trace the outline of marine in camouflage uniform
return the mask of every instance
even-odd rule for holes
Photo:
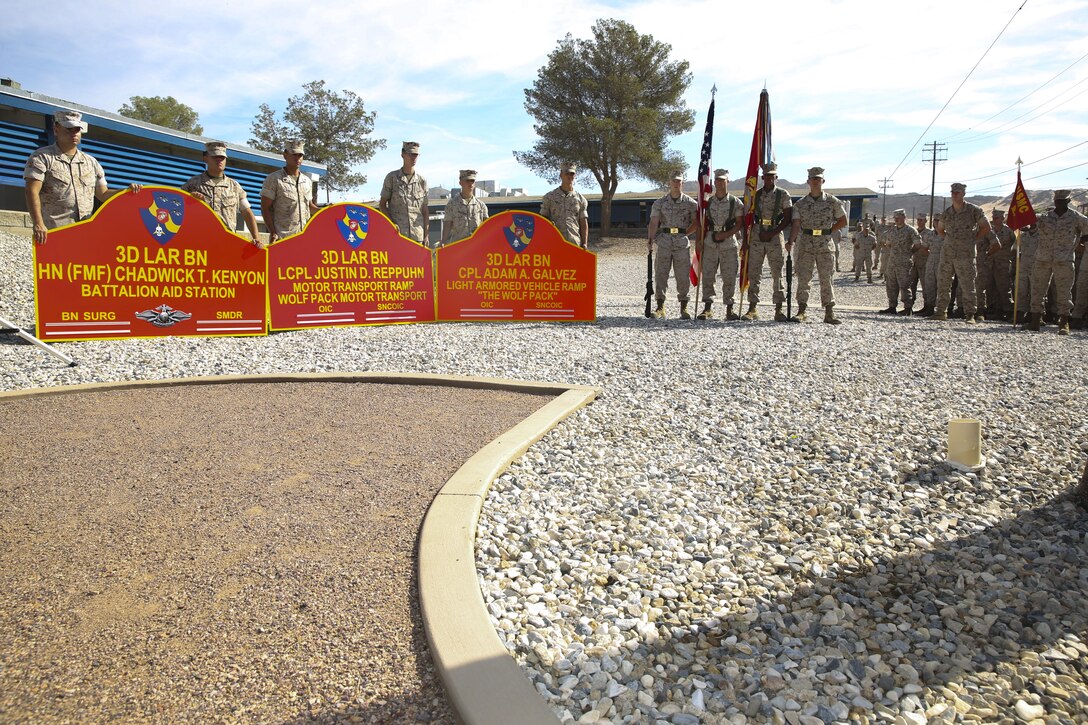
[[[977,265],[980,279],[979,287],[985,287],[985,316],[991,319],[1011,319],[1012,307],[1011,295],[1012,279],[1012,269],[1015,253],[1015,236],[1012,230],[1004,224],[1005,212],[994,208],[991,215],[991,230],[985,239],[980,242],[978,249],[979,257]]]
[[[88,127],[79,112],[58,110],[54,114],[53,129],[56,143],[38,149],[31,154],[24,167],[25,197],[33,228],[33,240],[40,244],[46,242],[48,230],[87,219],[92,215],[95,198],[103,202],[117,192],[109,192],[103,168],[94,157],[81,151],[78,146]],[[133,192],[140,191],[140,185],[134,184],[129,187]]]
[[[460,193],[452,195],[445,208],[441,245],[458,241],[469,237],[489,216],[488,208],[475,194],[475,185],[478,173],[474,170],[466,169],[459,172]]]
[[[229,230],[233,232],[237,232],[237,218],[240,212],[255,245],[262,248],[266,246],[259,236],[256,219],[245,192],[237,181],[226,176],[227,149],[223,142],[212,141],[205,144],[203,159],[206,164],[206,171],[189,179],[180,188],[204,202],[218,215]]]
[[[747,270],[749,284],[748,295],[749,307],[743,318],[747,320],[758,319],[756,308],[758,302],[764,260],[768,261],[773,281],[773,301],[775,305],[775,321],[786,321],[782,308],[785,301],[782,276],[785,254],[783,231],[790,227],[792,215],[792,201],[789,193],[776,185],[777,176],[777,163],[769,162],[763,166],[763,186],[755,192],[753,203],[754,220],[752,230],[756,236],[748,238],[748,251]]]
[[[859,281],[862,271],[866,272],[868,284],[873,282],[873,254],[877,244],[877,239],[867,225],[863,225],[855,236],[854,245],[854,257],[855,281]]]
[[[894,228],[894,224],[888,224],[883,216],[876,232],[878,243],[877,259],[874,265],[878,272],[878,278],[887,279],[887,268],[890,255],[890,248],[887,238],[887,234]]]
[[[429,246],[429,213],[427,194],[427,183],[424,177],[414,169],[419,153],[420,147],[418,143],[406,140],[402,145],[402,167],[388,173],[384,179],[379,201],[379,211],[389,217],[401,235]]]
[[[947,310],[950,299],[953,273],[957,276],[963,296],[963,303],[966,323],[975,324],[976,304],[975,278],[976,274],[975,252],[977,242],[989,232],[990,228],[983,212],[978,206],[964,201],[966,185],[954,182],[951,186],[952,204],[939,216],[938,231],[945,235],[938,272],[938,293],[936,310],[931,319],[947,320]]]
[[[1031,281],[1039,241],[1037,225],[1034,224],[1021,230],[1020,239],[1019,269],[1014,304],[1018,316],[1017,323],[1026,323],[1030,316],[1030,312],[1032,288]],[[1014,267],[1014,277],[1018,274]]]
[[[846,225],[847,221],[843,204],[837,197],[822,191],[824,169],[820,167],[813,167],[808,170],[808,181],[810,192],[795,203],[788,249],[797,243],[797,298],[798,308],[796,319],[805,321],[811,280],[814,265],[819,276],[821,303],[825,310],[824,322],[830,324],[841,324],[833,313],[835,302],[833,285],[834,257],[831,234]]]
[[[561,185],[544,195],[541,206],[541,215],[553,223],[567,241],[586,249],[588,244],[588,203],[584,196],[572,188],[577,169],[574,163],[566,163],[560,166]]]
[[[682,192],[683,174],[675,174],[671,180],[669,192],[653,203],[648,231],[650,250],[656,244],[658,249],[655,261],[655,295],[657,304],[654,316],[660,318],[665,316],[664,304],[670,270],[674,272],[677,288],[677,298],[681,305],[681,319],[692,319],[687,309],[690,284],[689,271],[691,262],[689,234],[696,222],[697,202]]]
[[[911,315],[914,301],[911,288],[912,253],[922,245],[918,231],[905,223],[905,210],[898,209],[893,212],[894,225],[885,233],[885,241],[888,251],[888,258],[885,271],[885,284],[889,307],[879,312],[886,314],[896,314],[897,297],[902,301],[904,309],[902,315]]]
[[[1038,331],[1041,319],[1044,293],[1053,277],[1058,317],[1059,334],[1069,334],[1069,320],[1072,307],[1071,293],[1074,280],[1074,260],[1076,249],[1088,239],[1088,218],[1069,208],[1070,190],[1059,190],[1054,192],[1055,208],[1038,218],[1039,243],[1032,276],[1032,289],[1030,330]]]
[[[287,140],[283,152],[286,167],[276,170],[267,176],[261,189],[261,206],[263,218],[269,234],[269,243],[302,231],[311,216],[319,208],[313,201],[313,183],[309,175],[301,172],[300,165],[304,155],[304,142],[300,140]]]
[[[939,266],[941,252],[943,245],[943,237],[935,230],[926,226],[920,230],[920,237],[922,248],[927,250],[925,265],[920,272],[923,291],[923,307],[919,314],[926,316],[932,315],[935,309],[937,294],[937,270]],[[923,215],[919,219],[921,223]]]
[[[923,277],[929,255],[928,248],[924,246],[921,240],[923,232],[927,230],[927,214],[919,213],[916,218],[916,224],[915,228],[919,234],[920,240],[911,255],[911,272],[909,281],[912,299],[917,303],[918,289]]]
[[[708,203],[709,228],[702,252],[702,277],[704,310],[698,315],[698,319],[709,319],[715,295],[715,277],[721,272],[723,299],[726,305],[726,320],[736,320],[740,317],[733,312],[734,298],[738,277],[738,253],[737,234],[742,230],[744,213],[743,201],[728,193],[729,172],[723,168],[715,171],[715,193]]]

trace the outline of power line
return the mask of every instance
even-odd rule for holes
[[[989,138],[999,133],[1013,130],[1030,122],[1057,109],[1088,91],[1087,88],[1057,105],[1010,128],[1006,127],[1012,123],[1053,101],[1063,94],[1066,93],[1082,83],[1088,82],[1088,76],[1069,88],[1054,96],[1043,103],[1027,111],[1013,119],[998,127],[981,135],[961,141],[956,143],[965,144]]]
[[[1030,166],[1060,155],[1081,146],[1088,144],[1088,141],[1084,141],[1050,155],[1022,165],[1022,168]],[[1005,170],[995,173],[969,179],[961,180],[965,183],[968,182],[981,180],[998,176],[1003,174],[1010,173],[1010,170]]]
[[[1088,58],[1088,52],[1029,93],[993,115],[978,124],[980,126],[986,123],[1014,107],[1038,92],[1086,58]],[[960,135],[974,129],[971,127],[955,133],[947,140],[951,140]]]
[[[923,131],[894,170],[889,176],[894,177],[895,173],[910,156],[918,145],[921,140],[934,124],[958,93],[963,86],[985,58],[1018,14],[1026,4],[1028,0],[1024,1],[991,43],[983,54],[961,82],[927,127]]]

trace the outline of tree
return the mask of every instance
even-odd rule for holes
[[[630,23],[614,19],[598,19],[592,30],[592,40],[576,40],[569,34],[558,43],[532,87],[525,90],[525,108],[535,121],[534,127],[539,137],[532,150],[514,153],[516,160],[550,181],[558,180],[557,165],[570,160],[595,179],[601,188],[601,233],[606,236],[611,226],[611,203],[621,178],[644,178],[658,183],[669,174],[666,169],[686,168],[681,155],[667,148],[667,138],[693,128],[694,112],[686,108],[682,97],[691,80],[688,61],[670,62],[671,46],[639,33]]]
[[[347,191],[363,185],[367,180],[365,175],[351,171],[353,166],[368,161],[376,151],[386,147],[386,140],[368,138],[374,127],[375,112],[365,112],[363,100],[356,94],[345,89],[341,94],[325,89],[325,81],[313,81],[302,86],[306,93],[289,98],[282,123],[268,104],[262,104],[251,128],[250,146],[267,151],[282,152],[285,140],[295,138],[305,141],[306,158],[327,165],[327,172],[322,181],[328,202],[330,191]]]
[[[126,117],[151,123],[195,135],[201,135],[203,131],[198,114],[195,110],[171,96],[162,97],[131,96],[128,103],[122,105],[118,113]]]

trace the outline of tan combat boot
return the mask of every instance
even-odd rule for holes
[[[680,318],[684,320],[688,320],[692,319],[690,315],[687,310],[688,302],[683,300],[680,304],[681,304]]]
[[[807,304],[799,304],[797,313],[794,319],[800,322],[806,321],[807,317],[806,311],[807,309]]]
[[[758,319],[758,314],[755,303],[749,303],[749,308],[745,314],[743,315],[742,319],[750,321]]]
[[[1059,317],[1058,324],[1058,335],[1070,335],[1070,330],[1069,317],[1064,315]]]
[[[786,316],[782,310],[782,304],[778,302],[775,306],[775,310],[774,319],[777,322],[783,322],[787,321]]]
[[[656,319],[661,319],[665,317],[665,309],[663,301],[658,301],[655,309],[653,315]]]
[[[841,320],[835,317],[833,311],[833,305],[827,305],[825,308],[825,316],[823,322],[829,324],[836,325],[841,324]]]
[[[699,314],[696,319],[701,320],[705,320],[712,319],[713,315],[711,311],[712,306],[712,302],[708,301],[704,301],[704,309]]]

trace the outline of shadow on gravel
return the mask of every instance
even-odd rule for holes
[[[1060,688],[1053,675],[1064,675],[1058,683],[1083,683],[1088,677],[1083,639],[1088,631],[1088,516],[1067,493],[975,533],[926,546],[918,538],[911,554],[873,560],[869,565],[836,577],[813,579],[799,586],[780,611],[783,624],[808,623],[801,650],[853,645],[854,655],[844,662],[829,659],[822,672],[837,670],[861,689],[863,696],[876,702],[889,691],[913,682],[931,688],[965,680],[988,680],[995,672],[1005,706],[1035,691],[1047,707],[1065,700],[1060,709],[1076,708],[1082,714],[1088,710],[1088,697],[1082,687]],[[872,654],[895,655],[910,666],[875,674],[866,659]],[[920,502],[915,510],[920,523],[931,515]],[[863,641],[858,638],[857,629],[868,633]],[[759,622],[766,632],[769,622]],[[932,522],[921,527],[932,531]],[[767,633],[774,637],[776,626]]]

